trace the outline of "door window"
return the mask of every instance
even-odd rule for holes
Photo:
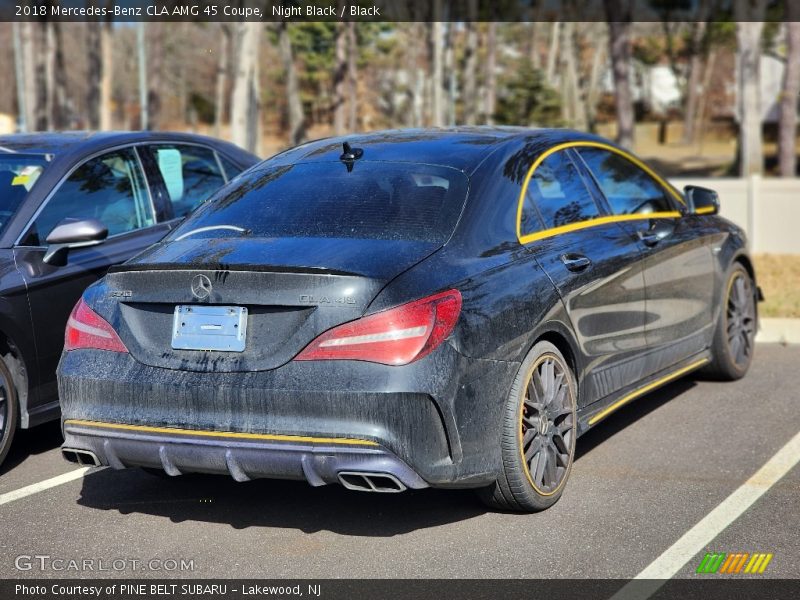
[[[221,171],[214,152],[206,147],[178,144],[159,144],[149,146],[152,157],[160,172],[176,217],[184,217],[207,199],[220,187],[225,184],[225,178]]]
[[[153,225],[155,221],[149,195],[134,150],[129,148],[111,152],[89,160],[77,168],[56,190],[35,220],[23,241],[23,245],[43,245],[50,232],[65,218],[87,219],[91,218],[99,220],[108,228],[109,236],[125,233]]]
[[[579,172],[569,155],[564,150],[550,155],[535,169],[528,186],[528,192],[540,214],[546,228],[554,228],[598,217],[600,213],[596,203],[585,185]]]
[[[222,165],[228,180],[231,180],[244,170],[221,154],[218,153],[219,160]]]
[[[614,215],[645,214],[675,210],[666,195],[666,190],[646,172],[629,160],[615,153],[605,150],[593,148],[578,148],[579,153],[595,177],[610,205]]]

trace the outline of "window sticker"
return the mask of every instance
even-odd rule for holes
[[[33,186],[42,172],[42,167],[34,165],[30,165],[22,168],[18,174],[14,178],[11,183],[12,186],[20,185],[25,187],[26,191],[29,191]]]
[[[176,149],[157,149],[157,155],[158,165],[171,200],[174,202],[181,200],[184,194],[184,185],[181,152]]]

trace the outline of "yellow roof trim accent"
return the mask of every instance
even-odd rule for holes
[[[635,391],[623,397],[589,419],[588,424],[592,425],[601,420],[634,399],[691,371],[695,370],[708,362],[710,359],[704,358],[696,361],[690,364]]]
[[[556,145],[542,153],[533,163],[527,173],[523,182],[518,202],[516,224],[517,237],[521,244],[525,244],[554,235],[598,225],[624,220],[633,220],[633,218],[661,218],[661,215],[681,216],[679,212],[659,213],[652,213],[648,215],[610,215],[560,227],[548,229],[523,236],[521,229],[521,224],[524,200],[529,184],[535,171],[546,158],[555,153],[562,150],[575,147],[588,147],[604,149],[624,157],[652,177],[680,203],[685,205],[684,201],[676,191],[662,178],[643,162],[631,154],[621,149],[606,143],[590,141],[575,141]],[[570,225],[579,225],[573,230]]]
[[[157,433],[177,435],[192,435],[206,437],[213,437],[268,441],[281,441],[303,443],[336,444],[370,446],[380,446],[376,442],[369,440],[346,438],[336,438],[273,434],[261,434],[238,432],[206,431],[174,428],[109,423],[83,420],[69,419],[65,421],[65,425],[70,425],[140,432],[145,433]]]

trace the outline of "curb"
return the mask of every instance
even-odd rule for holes
[[[756,338],[756,343],[763,343],[800,344],[800,319],[784,318],[762,318],[758,320],[760,326]]]

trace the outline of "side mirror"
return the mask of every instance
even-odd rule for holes
[[[95,219],[85,219],[65,218],[51,232],[46,239],[48,247],[43,259],[44,263],[54,266],[65,266],[68,253],[71,248],[86,247],[99,244],[108,237],[108,229],[103,223]]]
[[[689,185],[684,188],[685,197],[690,214],[704,215],[711,214],[718,214],[720,206],[719,197],[716,191],[702,187]]]

